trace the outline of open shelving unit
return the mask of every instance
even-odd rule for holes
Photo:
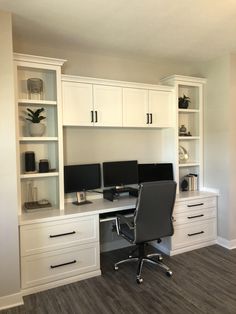
[[[179,192],[181,189],[181,184],[188,174],[195,174],[197,177],[197,184],[195,184],[194,189],[200,190],[203,186],[203,99],[204,85],[206,84],[206,80],[202,78],[191,77],[176,75],[175,75],[164,78],[161,82],[174,87],[176,107],[176,134],[175,138],[176,148],[176,171],[175,175]],[[178,101],[179,97],[183,97],[183,94],[190,98],[189,107],[185,109],[179,108]],[[183,147],[187,153],[188,159],[183,161],[179,159],[179,153],[180,147]],[[187,133],[190,132],[189,136],[179,136],[179,130],[181,126],[185,127]]]
[[[39,57],[21,54],[14,54],[15,73],[16,105],[16,111],[18,119],[17,133],[18,169],[19,214],[25,213],[25,203],[31,201],[49,200],[52,208],[64,209],[63,188],[63,164],[61,102],[61,67],[66,60]],[[28,125],[31,122],[26,121],[27,108],[34,110],[40,108],[44,108],[42,114],[47,118],[42,121],[46,127],[43,136],[36,137],[32,137],[29,132]],[[30,78],[40,78],[43,82],[43,92],[39,95],[30,95],[27,89],[27,80]],[[25,170],[25,152],[33,151],[35,155],[36,167],[35,173],[27,173]],[[39,173],[39,163],[40,159],[47,159],[49,162],[49,172],[43,173]],[[33,187],[36,192],[32,200],[32,191],[28,190]]]

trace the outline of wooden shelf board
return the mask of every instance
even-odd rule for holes
[[[58,137],[20,137],[19,140],[21,142],[49,142],[58,141]]]
[[[48,177],[54,177],[59,176],[59,172],[48,172],[46,173],[35,173],[25,174],[21,174],[20,177],[22,179],[30,179],[33,178],[31,179],[35,178],[33,179]]]
[[[22,99],[18,99],[18,104],[23,105],[44,105],[55,106],[57,105],[57,101],[43,100],[38,100]]]

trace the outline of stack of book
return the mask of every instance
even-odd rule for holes
[[[194,191],[198,190],[198,175],[196,174],[191,173],[184,177],[184,178],[188,183],[188,190],[190,191]]]

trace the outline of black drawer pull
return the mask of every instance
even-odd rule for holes
[[[93,111],[91,111],[91,123],[93,123],[94,122],[94,118]]]
[[[74,260],[69,262],[56,265],[51,265],[50,267],[51,269],[59,267],[68,265],[73,264],[77,262],[78,261]]]
[[[77,233],[74,231],[66,233],[65,233],[53,235],[48,236],[51,238],[52,238],[64,236],[71,235]]]
[[[150,124],[152,124],[152,112],[150,115]]]
[[[98,121],[98,114],[96,110],[95,112],[95,123],[99,122]]]
[[[188,236],[193,236],[197,235],[202,234],[205,232],[203,231],[199,231],[201,232],[191,233],[193,234],[188,234]]]
[[[202,217],[205,215],[203,214],[199,214],[201,215],[189,216],[186,218],[190,219]]]
[[[198,204],[187,205],[187,207],[191,207],[200,206],[204,205],[204,203],[196,203]]]
[[[146,116],[147,114],[147,119],[146,124],[149,124],[149,114],[147,112]]]

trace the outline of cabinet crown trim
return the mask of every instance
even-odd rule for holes
[[[47,57],[30,55],[17,53],[14,53],[13,56],[14,61],[18,61],[31,62],[41,64],[54,65],[61,66],[68,60],[64,59],[60,59],[52,58]]]
[[[119,87],[134,88],[138,88],[143,89],[169,91],[173,91],[173,88],[169,86],[152,84],[147,84],[134,82],[122,81],[110,80],[97,78],[68,75],[62,75],[62,82],[73,82],[84,83],[102,85],[106,85]]]
[[[197,83],[205,84],[207,83],[207,79],[205,78],[201,78],[192,76],[176,75],[169,75],[171,76],[167,76],[161,79],[161,82],[164,83],[168,81],[178,82],[179,84],[179,82],[190,83],[192,82]]]

